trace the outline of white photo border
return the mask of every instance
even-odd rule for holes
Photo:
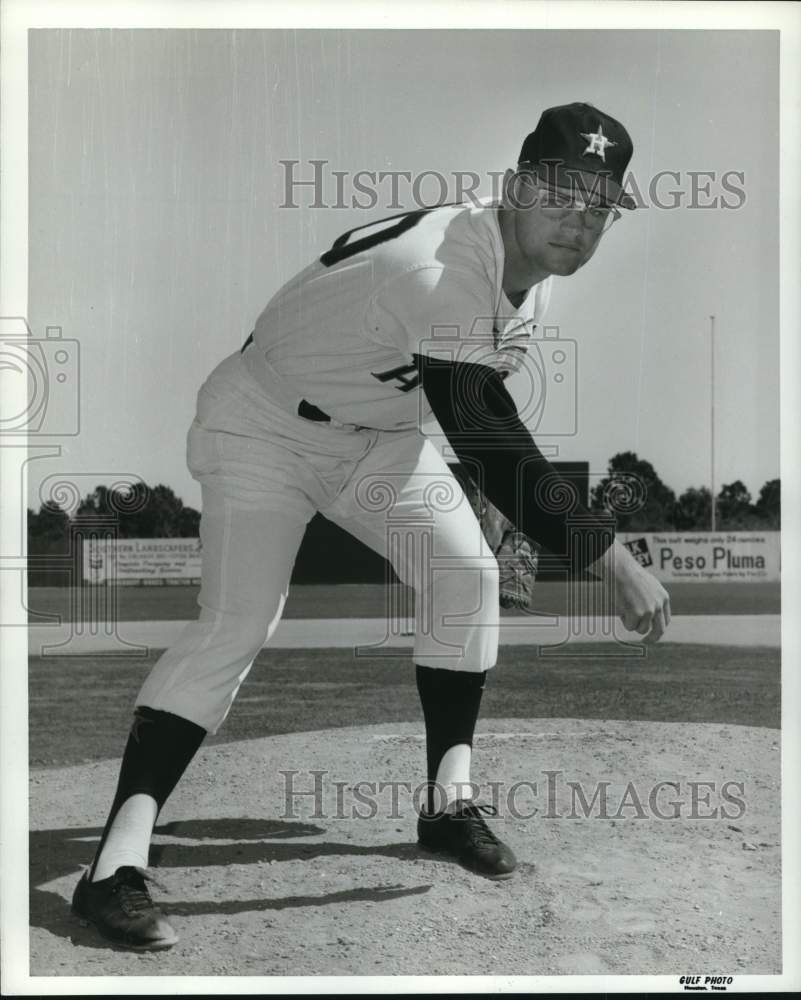
[[[799,911],[801,860],[791,845],[801,842],[801,798],[796,791],[801,773],[799,643],[800,617],[789,609],[801,607],[800,566],[801,469],[798,462],[801,419],[801,317],[799,283],[801,268],[801,200],[797,189],[801,175],[801,19],[796,4],[773,3],[575,2],[571,0],[536,2],[316,3],[244,2],[240,0],[200,0],[61,2],[6,0],[0,8],[2,36],[2,126],[0,278],[2,316],[27,316],[27,31],[33,28],[338,28],[410,28],[649,29],[695,29],[761,30],[781,32],[781,365],[782,599],[782,776],[783,974],[776,976],[736,976],[732,991],[784,991],[801,986],[798,948],[790,943],[801,938]],[[210,994],[457,992],[677,992],[679,968],[675,976],[333,977],[36,977],[29,974],[28,861],[27,647],[25,610],[0,571],[2,611],[0,691],[0,759],[2,763],[1,868],[2,991],[8,995],[142,994],[179,993]],[[14,551],[23,512],[14,505],[25,492],[4,490],[0,531],[0,553]],[[0,448],[0,483],[12,468],[7,445]],[[5,399],[8,412],[19,412],[18,399]]]

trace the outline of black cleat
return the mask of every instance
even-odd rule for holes
[[[505,879],[511,876],[518,863],[512,850],[492,833],[481,814],[497,816],[497,809],[489,804],[477,805],[468,800],[457,800],[454,812],[429,814],[421,812],[418,818],[418,843],[428,851],[449,853],[469,869],[491,879]]]
[[[72,901],[72,911],[84,925],[92,924],[103,938],[120,947],[139,951],[167,949],[177,943],[178,936],[162,912],[152,901],[146,883],[146,877],[136,867],[122,866],[109,878],[94,882],[88,880],[89,871],[85,872],[75,889]]]

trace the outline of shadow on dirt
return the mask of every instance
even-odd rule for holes
[[[177,820],[157,826],[153,835],[185,838],[187,842],[155,843],[151,846],[150,859],[158,886],[158,869],[254,864],[299,860],[310,860],[324,856],[382,856],[411,861],[423,856],[415,843],[360,845],[344,842],[275,842],[275,838],[303,838],[319,836],[329,831],[315,824],[244,818]],[[69,902],[56,892],[38,887],[73,873],[77,882],[81,869],[90,863],[102,832],[100,827],[78,827],[30,832],[30,924],[80,945],[107,948],[108,944],[99,940],[93,930],[81,927],[70,913]],[[267,899],[170,901],[168,912],[177,915],[236,914],[250,911],[257,912],[352,902],[383,902],[428,892],[431,886],[380,885],[320,894]]]

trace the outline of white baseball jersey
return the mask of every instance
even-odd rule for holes
[[[420,389],[412,354],[483,364],[508,373],[519,368],[537,324],[541,323],[550,292],[551,277],[532,288],[519,309],[512,306],[502,290],[504,248],[497,217],[497,203],[487,200],[477,205],[452,205],[395,216],[354,230],[337,239],[333,247],[279,290],[260,315],[243,357],[249,370],[271,396],[277,395],[294,410],[302,399],[341,423],[390,430],[416,427],[431,413]]]

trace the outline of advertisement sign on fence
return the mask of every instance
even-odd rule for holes
[[[702,533],[618,533],[618,537],[639,562],[663,582],[756,581],[780,581],[780,532],[768,532]],[[199,538],[123,539],[92,538],[84,542],[83,576],[85,581],[96,585],[113,581],[122,584],[165,584],[169,582],[199,583],[201,572],[201,547]]]
[[[779,531],[757,532],[677,533],[621,533],[617,536],[641,564],[662,581],[685,582],[736,581],[780,581],[780,535]]]
[[[199,581],[201,574],[201,547],[200,538],[108,539],[103,537],[84,540],[83,576],[88,583],[97,584],[113,581],[120,584],[133,583],[153,583],[179,580],[188,582]]]

